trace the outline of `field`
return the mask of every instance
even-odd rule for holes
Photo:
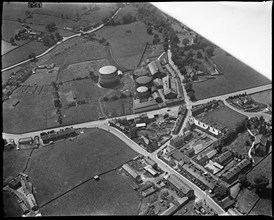
[[[18,46],[14,46],[12,45],[8,42],[4,40],[1,40],[1,55],[3,55],[12,50],[16,48]]]
[[[17,22],[18,21],[3,20],[2,22],[2,26],[1,31],[2,37],[1,35],[2,40],[8,41],[9,42],[11,37],[15,38],[14,37],[16,33],[17,34],[18,32],[22,27],[21,23]],[[19,46],[28,42],[28,40],[19,40],[21,41],[16,41],[17,45],[19,45]]]
[[[110,43],[111,47],[112,54],[114,58],[117,62],[123,66],[128,69],[135,69],[140,60],[145,47],[146,43],[151,43],[153,36],[147,34],[146,27],[145,23],[140,22],[136,22],[130,24],[111,27],[112,26],[107,26],[99,30],[96,34],[97,37],[103,37]],[[126,33],[126,30],[131,30],[131,33]]]
[[[203,99],[211,97],[225,94],[251,88],[269,84],[271,83],[271,81],[248,66],[244,64],[235,58],[231,56],[226,55],[225,52],[219,49],[215,49],[215,54],[212,58],[213,61],[217,66],[225,75],[216,76],[216,79],[210,79],[206,81],[198,83],[193,83],[193,88],[195,91],[195,96],[197,100]]]
[[[36,73],[31,75],[24,83],[25,84],[33,85],[34,84],[39,85],[43,85],[47,84],[50,85],[51,83],[56,81],[57,76],[59,68],[57,67],[56,69],[56,66],[53,70],[53,72],[48,72],[48,70],[46,69],[36,70]]]
[[[144,66],[146,62],[147,59],[151,60],[149,61],[156,60],[164,51],[163,44],[159,44],[155,45],[148,45],[145,52],[144,53],[142,59],[141,63],[140,61],[141,66]]]
[[[260,199],[259,201],[252,210],[249,214],[250,215],[260,215],[269,216],[273,217],[273,211],[272,200],[264,199]]]
[[[7,101],[3,103],[3,128],[4,132],[11,133],[20,133],[33,131],[46,128],[46,120],[45,116],[46,110],[54,108],[52,96],[51,94],[41,95],[37,96],[32,94],[12,94],[12,99]],[[20,100],[20,103],[14,108],[10,108],[9,102],[11,102],[15,99]]]
[[[109,65],[111,65],[110,64],[109,60],[105,59],[101,59],[103,60],[90,61],[72,64],[67,66],[64,70],[60,71],[60,72],[58,75],[57,81],[61,81],[64,82],[72,80],[78,77],[79,77],[83,78],[88,76],[89,78],[89,72],[92,71],[96,74],[99,74],[99,70],[102,66]]]
[[[25,171],[28,175],[35,188],[37,201],[39,206],[53,198],[70,189],[74,186],[98,174],[105,172],[114,168],[137,156],[137,153],[132,150],[119,139],[106,131],[95,129],[88,129],[76,139],[72,141],[65,141],[36,150],[33,152],[27,171]],[[75,209],[70,211],[76,211],[77,210],[76,206],[87,202],[87,197],[94,199],[108,190],[111,186],[95,189],[92,187],[89,189],[85,188],[83,193],[79,196],[78,193],[74,194],[75,199],[69,200],[71,205],[74,205]],[[99,195],[93,195],[89,193],[86,193],[86,190],[91,190],[95,193],[99,193]],[[104,182],[100,180],[99,185],[104,186]],[[107,184],[113,184],[115,180],[108,182],[107,180]],[[66,209],[67,205],[64,204],[63,211],[67,211]],[[111,194],[108,194],[108,199],[112,198]],[[42,213],[46,214],[46,212],[41,209]],[[84,205],[83,208],[87,208],[89,207]],[[102,175],[102,180],[105,178]],[[103,195],[101,199],[105,198]],[[88,185],[91,183],[85,183]]]
[[[237,202],[235,206],[241,213],[246,214],[250,211],[253,206],[259,199],[258,195],[253,191],[251,191],[247,189],[242,189],[238,196]]]
[[[229,128],[233,129],[237,127],[237,124],[244,120],[247,117],[237,112],[226,106],[224,106],[219,109],[217,109],[213,111],[209,111],[206,116],[206,117],[211,119]]]
[[[93,42],[81,37],[77,37],[70,40],[69,40],[52,50],[51,52],[41,59],[42,63],[51,64],[49,63],[54,63],[58,66],[63,66],[76,63],[101,59],[105,58],[107,55],[104,46],[96,42]],[[39,63],[41,62],[40,60]]]
[[[251,94],[252,100],[253,98],[256,102],[264,104],[271,104],[272,106],[272,90],[267,90],[262,92]]]
[[[271,154],[266,158],[253,169],[247,174],[247,179],[251,182],[253,182],[253,178],[257,175],[260,174],[264,175],[269,179],[269,183],[268,187],[271,188],[272,188],[272,154]]]
[[[41,209],[41,213],[45,216],[55,215],[59,216],[78,215],[138,215],[138,206],[139,200],[138,195],[126,181],[117,173],[118,172],[113,171],[102,176],[99,181],[92,180],[81,186],[70,193],[46,206]]]
[[[124,16],[129,14],[133,16],[133,17],[137,15],[137,8],[135,7],[131,4],[129,5],[127,5],[121,9],[117,15],[114,19],[115,22],[120,22],[121,25],[123,22],[123,18]]]
[[[25,12],[28,11],[32,12],[36,10],[36,8],[29,8],[27,2],[4,2],[3,6],[4,10],[3,9],[2,19],[8,19],[17,20],[17,18],[24,19],[26,16]]]
[[[25,60],[28,59],[29,54],[30,54],[33,52],[37,55],[41,54],[43,52],[48,48],[45,46],[40,42],[38,42],[32,41],[24,45],[13,50],[13,51],[2,56],[2,68],[4,68],[12,65]]]

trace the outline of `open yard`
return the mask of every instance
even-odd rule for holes
[[[246,117],[246,116],[239,113],[226,106],[223,106],[218,109],[216,109],[207,113],[206,117],[215,121],[227,127],[228,128],[234,129],[236,128],[238,123],[242,122]]]
[[[22,46],[17,48],[10,52],[2,56],[2,68],[4,68],[12,65],[30,58],[27,57],[33,52],[37,55],[38,55],[45,51],[47,49],[49,49],[40,42],[39,42],[32,41]]]
[[[136,22],[130,24],[124,25],[120,25],[112,27],[113,26],[107,26],[103,28],[96,32],[96,36],[103,37],[110,43],[113,57],[117,62],[123,66],[128,69],[135,69],[140,60],[146,44],[147,42],[151,43],[154,35],[148,35],[145,24],[141,22]],[[127,34],[126,30],[131,30],[131,32]]]
[[[29,179],[33,184],[35,188],[37,201],[40,206],[46,202],[70,189],[76,185],[98,174],[105,172],[114,168],[137,156],[137,153],[135,152],[120,140],[120,139],[105,131],[97,129],[88,129],[82,134],[72,141],[64,141],[34,151],[30,160],[28,168],[25,172],[29,175]],[[95,183],[88,182],[68,194],[72,194],[73,198],[64,200],[70,204],[63,203],[59,203],[62,199],[56,200],[60,209],[56,209],[57,204],[50,210],[46,211],[44,210],[52,205],[45,206],[41,211],[44,216],[48,213],[53,215],[62,212],[68,214],[79,213],[83,213],[101,206],[96,206],[96,202],[85,205],[89,201],[96,201],[96,199],[104,199],[105,204],[108,204],[110,198],[114,198],[109,191],[113,185],[117,187],[124,183],[114,184],[118,180],[114,178],[107,179],[106,183],[100,181]],[[111,192],[114,193],[117,188],[113,187]],[[76,193],[83,187],[83,191]],[[103,181],[106,176],[101,176]],[[124,185],[121,189],[127,189]],[[109,192],[104,196],[105,192]],[[67,211],[71,208],[71,212]],[[80,209],[81,205],[83,209]]]
[[[271,104],[272,106],[272,90],[267,90],[262,92],[251,94],[252,100],[253,98],[256,102],[264,104]]]
[[[17,46],[10,45],[12,44],[4,40],[1,40],[1,55],[3,55],[12,50],[16,48]]]
[[[210,79],[206,81],[198,83],[193,83],[193,88],[195,91],[195,95],[197,100],[203,99],[211,97],[229,93],[260,86],[272,83],[271,81],[262,75],[240,61],[235,58],[231,56],[226,55],[225,52],[219,49],[215,49],[215,56],[212,57],[212,60],[223,73],[225,75],[216,76],[216,79]]]
[[[45,116],[46,110],[54,108],[53,100],[51,94],[40,95],[26,94],[13,94],[11,100],[3,103],[3,131],[9,133],[21,133],[33,131],[46,128],[46,120]],[[13,98],[21,101],[15,108],[11,107],[9,102],[13,102]]]
[[[25,12],[28,11],[33,12],[38,8],[29,8],[27,2],[4,2],[3,7],[4,11],[3,9],[2,19],[8,19],[17,20],[19,17],[22,21],[26,16]]]
[[[33,74],[23,83],[26,84],[32,85],[34,84],[39,85],[43,85],[47,84],[49,85],[53,82],[55,82],[58,74],[59,68],[60,67],[54,67],[56,68],[52,69],[52,72],[50,72],[46,69],[40,69],[42,70],[37,69],[35,74]]]

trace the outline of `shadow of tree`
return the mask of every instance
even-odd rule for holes
[[[267,188],[263,190],[264,191],[258,192],[259,197],[262,199],[267,199],[272,201],[272,188]]]

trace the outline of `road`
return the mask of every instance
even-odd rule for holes
[[[51,51],[59,45],[68,40],[72,38],[81,36],[81,34],[87,34],[92,33],[97,31],[103,27],[112,19],[116,16],[121,9],[120,7],[115,13],[115,14],[111,16],[109,20],[105,23],[93,29],[86,32],[84,32],[73,35],[67,37],[63,37],[63,39],[39,55],[36,56],[36,58],[39,58],[45,55]],[[32,60],[33,59],[27,59],[23,61],[22,61],[11,66],[5,68],[0,71],[3,72],[9,70],[26,63]]]

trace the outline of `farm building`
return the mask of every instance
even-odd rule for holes
[[[118,84],[119,83],[119,79],[117,69],[115,66],[104,66],[99,69],[99,84],[103,87],[112,87]]]
[[[156,100],[157,103],[162,103],[163,101],[160,95],[156,90],[155,92],[153,92],[152,96],[154,100]]]
[[[174,214],[179,208],[180,207],[173,205],[175,204],[171,204],[170,207],[161,213],[159,214],[161,215],[165,215],[166,216]]]
[[[190,159],[185,155],[181,152],[177,150],[175,150],[172,154],[171,156],[176,160],[179,162],[183,162],[180,164],[185,163],[189,163],[190,161]]]
[[[173,77],[167,76],[166,76],[162,79],[163,81],[163,85],[164,95],[166,99],[173,99],[177,98],[177,88],[176,83]]]
[[[19,145],[29,145],[33,144],[33,138],[31,137],[25,137],[27,138],[23,138],[19,139]]]
[[[221,207],[226,211],[234,205],[236,201],[233,199],[229,197],[227,197],[222,200],[221,201]]]
[[[159,88],[163,87],[163,83],[162,79],[157,78],[153,80],[153,84],[158,88]]]
[[[128,164],[124,164],[122,167],[129,175],[133,177],[133,178],[136,182],[140,182],[141,180],[141,179],[140,175],[135,172]]]
[[[179,148],[183,146],[181,145],[185,144],[183,143],[192,139],[193,135],[191,131],[187,131],[184,135],[181,135],[172,139],[170,142],[171,146],[173,146],[177,148]]]
[[[188,198],[192,198],[194,195],[194,190],[184,183],[180,178],[173,174],[172,174],[168,176],[167,180],[174,186],[179,190],[184,193],[184,195],[188,197]]]
[[[259,156],[264,156],[267,152],[267,147],[268,141],[266,137],[264,135],[260,134],[255,136],[254,147],[252,150],[254,149],[254,154],[258,155]]]
[[[145,170],[151,174],[152,176],[156,176],[158,173],[159,172],[155,171],[151,165],[148,165],[144,167],[144,171]]]
[[[145,102],[140,102],[140,100],[138,99],[133,101],[134,105],[133,107],[134,113],[139,113],[147,111],[151,111],[155,109],[159,108],[158,105],[158,103],[154,100],[149,101]]]
[[[160,73],[164,73],[164,70],[160,61],[161,60],[156,60],[155,63],[157,68]]]
[[[156,78],[155,76],[156,76],[159,71],[158,72],[158,68],[155,62],[156,61],[153,61],[149,63],[148,66],[150,72],[152,76]]]
[[[232,183],[238,176],[241,173],[247,170],[252,164],[251,160],[245,159],[243,160],[237,164],[231,169],[222,175],[222,179],[226,182],[228,183]]]
[[[156,162],[149,157],[147,156],[145,156],[144,159],[147,164],[150,165],[155,169],[159,168],[158,167]]]
[[[227,151],[221,154],[213,160],[215,161],[215,162],[221,165],[224,165],[231,161],[233,158],[233,153],[229,151]]]
[[[8,184],[10,188],[16,190],[20,188],[21,187],[22,187],[21,181],[20,177],[18,177],[14,178],[11,182],[8,183],[10,184]]]

